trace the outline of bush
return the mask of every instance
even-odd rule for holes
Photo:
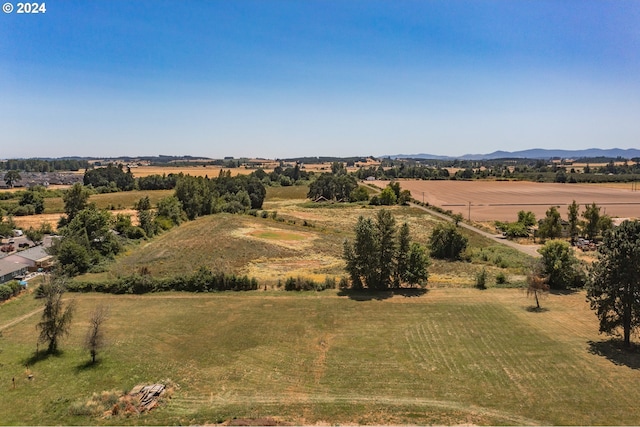
[[[299,276],[296,278],[290,277],[286,279],[284,287],[286,291],[322,291],[326,289],[334,289],[336,285],[335,279],[327,277],[324,283],[317,283],[310,279],[303,278]]]
[[[205,267],[201,267],[198,271],[189,276],[180,276],[161,278],[155,278],[147,274],[136,274],[119,278],[115,281],[97,282],[87,282],[73,281],[67,285],[69,291],[78,292],[99,292],[117,294],[142,294],[152,292],[176,291],[197,292],[240,291],[258,290],[258,283],[256,279],[246,276],[238,276],[221,272],[213,272]]]
[[[435,258],[453,260],[460,259],[460,255],[467,248],[468,239],[459,232],[456,226],[450,223],[441,223],[433,231],[430,240],[431,256]]]
[[[476,282],[475,287],[482,290],[486,289],[486,285],[487,275],[486,270],[483,268],[476,276]]]
[[[503,272],[499,272],[496,276],[496,284],[500,285],[509,283],[508,282],[507,277]]]
[[[564,289],[568,287],[583,287],[586,276],[579,261],[574,255],[574,251],[571,247],[568,242],[561,240],[552,240],[547,242],[539,250],[542,256],[544,268],[544,273],[548,278],[548,283],[551,289]]]
[[[4,301],[10,298],[19,294],[23,289],[19,282],[15,281],[10,281],[10,282],[0,285],[0,301]]]

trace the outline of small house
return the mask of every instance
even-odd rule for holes
[[[0,260],[0,284],[2,284],[10,281],[17,277],[22,276],[27,273],[28,268],[26,265],[9,261],[5,258]]]

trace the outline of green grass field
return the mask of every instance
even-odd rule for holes
[[[74,295],[78,307],[71,336],[61,344],[64,353],[24,366],[35,349],[37,313],[5,329],[0,344],[0,424],[156,424],[215,423],[232,419],[273,417],[294,424],[587,424],[637,424],[640,372],[638,354],[621,357],[597,332],[597,321],[585,302],[584,294],[550,295],[541,302],[546,312],[528,312],[531,302],[520,289],[434,289],[421,296],[384,299],[339,296],[334,292],[292,294],[283,292],[226,293],[213,295],[172,293],[140,296]],[[180,385],[168,403],[148,414],[127,418],[106,418],[71,415],[70,408],[88,400],[92,394],[110,390],[126,390],[141,382],[156,382],[168,379]],[[90,311],[97,303],[108,303],[111,314],[107,329],[109,344],[94,367],[86,365],[90,355],[80,347]],[[29,295],[0,307],[0,328],[22,314],[34,313],[34,299]],[[12,391],[11,380],[15,376],[17,387]]]
[[[71,336],[61,343],[62,354],[38,360],[34,359],[41,302],[27,294],[0,305],[0,424],[78,424],[155,425],[220,423],[240,419],[274,419],[293,424],[436,424],[453,425],[638,424],[640,355],[618,351],[614,343],[598,335],[597,318],[589,309],[583,292],[548,296],[541,301],[544,311],[534,312],[524,290],[494,288],[492,277],[500,271],[509,277],[510,286],[521,284],[529,260],[515,251],[463,230],[470,240],[469,262],[432,261],[427,292],[412,294],[352,294],[335,291],[297,293],[274,289],[273,285],[289,276],[317,279],[343,276],[342,241],[353,236],[353,227],[359,216],[374,217],[379,209],[365,205],[308,204],[305,187],[270,188],[264,205],[269,217],[221,214],[193,220],[140,244],[129,246],[104,273],[80,276],[80,280],[104,280],[137,272],[145,266],[155,277],[191,273],[201,266],[257,277],[261,285],[271,284],[271,291],[207,294],[171,293],[141,295],[66,294],[78,303]],[[102,414],[78,415],[92,396],[105,392],[130,390],[135,384],[167,381],[179,385],[170,400],[147,415],[105,418]],[[108,344],[95,366],[88,365],[89,353],[81,347],[91,310],[101,302],[110,306],[110,318],[106,326]],[[417,208],[390,207],[398,223],[408,222],[414,240],[425,244],[434,226],[440,220]],[[488,291],[473,290],[475,275],[484,268],[489,274]],[[133,194],[128,202],[107,194],[101,203],[131,204],[143,194]]]

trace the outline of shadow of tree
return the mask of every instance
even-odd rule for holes
[[[51,357],[59,357],[63,355],[63,351],[58,350],[54,352],[42,351],[38,351],[34,352],[31,356],[23,360],[23,364],[26,366],[30,366],[47,359]]]
[[[570,295],[574,294],[578,292],[584,288],[567,288],[565,289],[552,289],[548,290],[549,294],[558,295]]]
[[[393,288],[395,289],[383,290],[372,290],[364,289],[360,290],[346,289],[342,289],[338,292],[338,296],[345,296],[353,300],[358,301],[384,300],[391,298],[396,295],[407,297],[418,297],[426,294],[429,290],[422,288]]]
[[[537,313],[546,312],[550,310],[544,307],[531,306],[527,306],[526,309],[529,312],[533,312]]]
[[[613,363],[620,366],[626,366],[633,369],[640,369],[640,350],[637,345],[633,344],[629,347],[625,347],[624,341],[618,338],[613,338],[605,341],[588,341],[589,347],[589,352],[592,354],[604,357],[611,361]]]
[[[90,359],[76,366],[75,369],[76,373],[79,373],[88,370],[96,368],[100,365],[100,360],[98,359],[94,362],[93,363]]]

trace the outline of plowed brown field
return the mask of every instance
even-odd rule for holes
[[[415,199],[459,213],[473,221],[490,221],[494,220],[509,221],[515,220],[519,210],[531,211],[539,218],[543,217],[550,206],[558,206],[562,217],[566,218],[568,204],[575,200],[580,206],[581,213],[585,205],[595,202],[601,208],[601,213],[620,218],[640,218],[640,191],[631,191],[631,183],[627,187],[614,188],[592,184],[570,184],[540,183],[517,181],[439,181],[401,180],[401,188],[410,190]],[[374,184],[382,188],[388,185],[389,181],[373,181]]]

